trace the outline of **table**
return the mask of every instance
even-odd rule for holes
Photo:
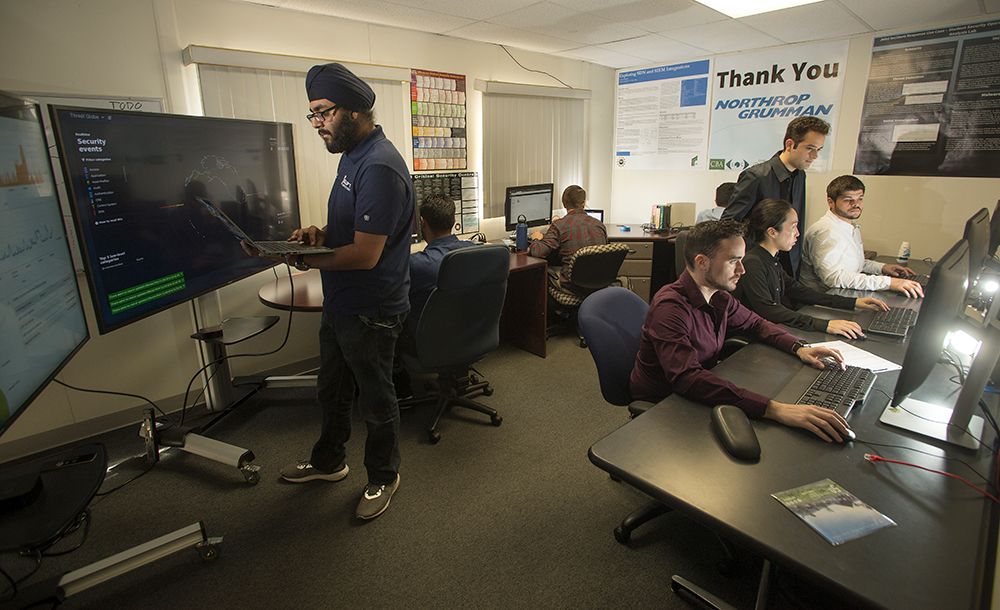
[[[986,475],[993,470],[987,450],[972,452],[947,446],[879,423],[877,419],[890,399],[878,390],[891,394],[898,372],[881,373],[865,405],[854,410],[849,419],[859,439],[846,445],[824,443],[812,434],[764,420],[753,420],[762,451],[759,464],[739,462],[727,454],[710,429],[711,409],[674,394],[590,448],[589,457],[595,465],[774,564],[846,600],[848,606],[903,609],[978,608],[990,595],[998,513],[997,506],[957,480],[906,466],[868,463],[863,454],[871,452],[976,479],[966,466],[943,457],[959,457]],[[828,478],[899,524],[834,548],[770,495]],[[713,369],[722,377],[765,395],[773,395],[803,366],[795,357],[762,344],[750,344]],[[939,364],[920,392],[954,397],[949,370]],[[859,347],[898,362],[904,348],[898,340],[868,339]],[[879,443],[918,448],[930,455],[868,444]],[[815,332],[810,341],[825,336]]]
[[[545,260],[531,257],[523,253],[511,253],[507,293],[500,322],[500,337],[502,341],[544,358],[546,353],[547,283],[547,264]],[[258,300],[270,307],[286,311],[291,310],[294,285],[294,311],[321,312],[323,301],[321,277],[319,270],[312,269],[306,272],[294,273],[291,280],[286,276],[278,277],[264,284],[258,291]]]

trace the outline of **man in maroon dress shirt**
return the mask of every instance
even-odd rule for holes
[[[711,406],[722,404],[734,405],[753,417],[764,417],[792,427],[801,427],[828,441],[842,441],[848,438],[849,425],[836,411],[812,405],[796,405],[781,403],[723,380],[709,370],[715,363],[728,333],[741,333],[798,356],[803,362],[819,369],[824,367],[821,358],[830,357],[842,365],[843,360],[838,351],[823,347],[809,347],[779,326],[765,320],[742,305],[731,294],[744,270],[741,262],[745,251],[744,227],[740,222],[728,221],[706,221],[689,230],[684,251],[686,269],[677,281],[664,287],[655,295],[644,323],[640,347],[630,381],[632,399],[656,402],[673,392]]]

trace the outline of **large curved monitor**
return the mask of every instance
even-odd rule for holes
[[[88,330],[55,186],[38,105],[0,91],[0,436],[4,433],[89,338]]]
[[[106,333],[251,275],[275,264],[267,259],[248,257],[225,227],[196,200],[198,196],[212,201],[255,239],[284,240],[300,225],[291,125],[281,123],[51,106],[52,120],[100,331]]]

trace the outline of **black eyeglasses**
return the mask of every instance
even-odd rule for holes
[[[334,113],[340,108],[337,106],[333,106],[327,109],[311,113],[305,116],[306,119],[311,122],[317,120],[322,123],[326,121],[328,113]]]

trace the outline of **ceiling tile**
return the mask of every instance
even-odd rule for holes
[[[459,1],[453,0],[391,0],[392,3],[476,20],[483,20],[535,4],[539,0],[463,0]]]
[[[599,0],[594,3],[587,1],[576,7],[580,10],[601,17],[651,32],[659,32],[725,20],[730,18],[693,0],[612,0],[608,2]],[[566,4],[578,5],[574,0],[554,0]]]
[[[643,65],[649,61],[640,58],[593,46],[583,47],[555,54],[560,56],[584,60],[613,68],[625,68]]]
[[[536,33],[494,24],[483,21],[445,32],[448,35],[471,40],[505,45],[527,50],[546,53],[556,53],[578,47],[578,43]]]
[[[381,0],[283,0],[280,4],[281,8],[318,14],[327,15],[382,25],[435,33],[440,33],[474,23],[474,20],[391,3]]]
[[[657,63],[687,60],[709,54],[706,49],[696,47],[653,34],[642,37],[600,45],[599,48],[641,58],[650,63]]]
[[[949,21],[966,17],[978,17],[982,15],[978,0],[861,0],[838,0],[841,4],[856,15],[875,30],[917,27],[936,22]]]
[[[819,2],[742,18],[739,21],[769,35],[789,43],[809,41],[817,39],[814,24],[823,23],[822,38],[844,37],[871,31],[871,29],[838,4],[833,2]]]
[[[665,32],[664,36],[690,45],[707,49],[711,53],[725,53],[780,45],[782,41],[757,30],[736,20],[730,20]]]
[[[584,44],[596,44],[631,38],[643,35],[645,31],[549,2],[541,2],[488,20],[491,23],[550,35]]]

